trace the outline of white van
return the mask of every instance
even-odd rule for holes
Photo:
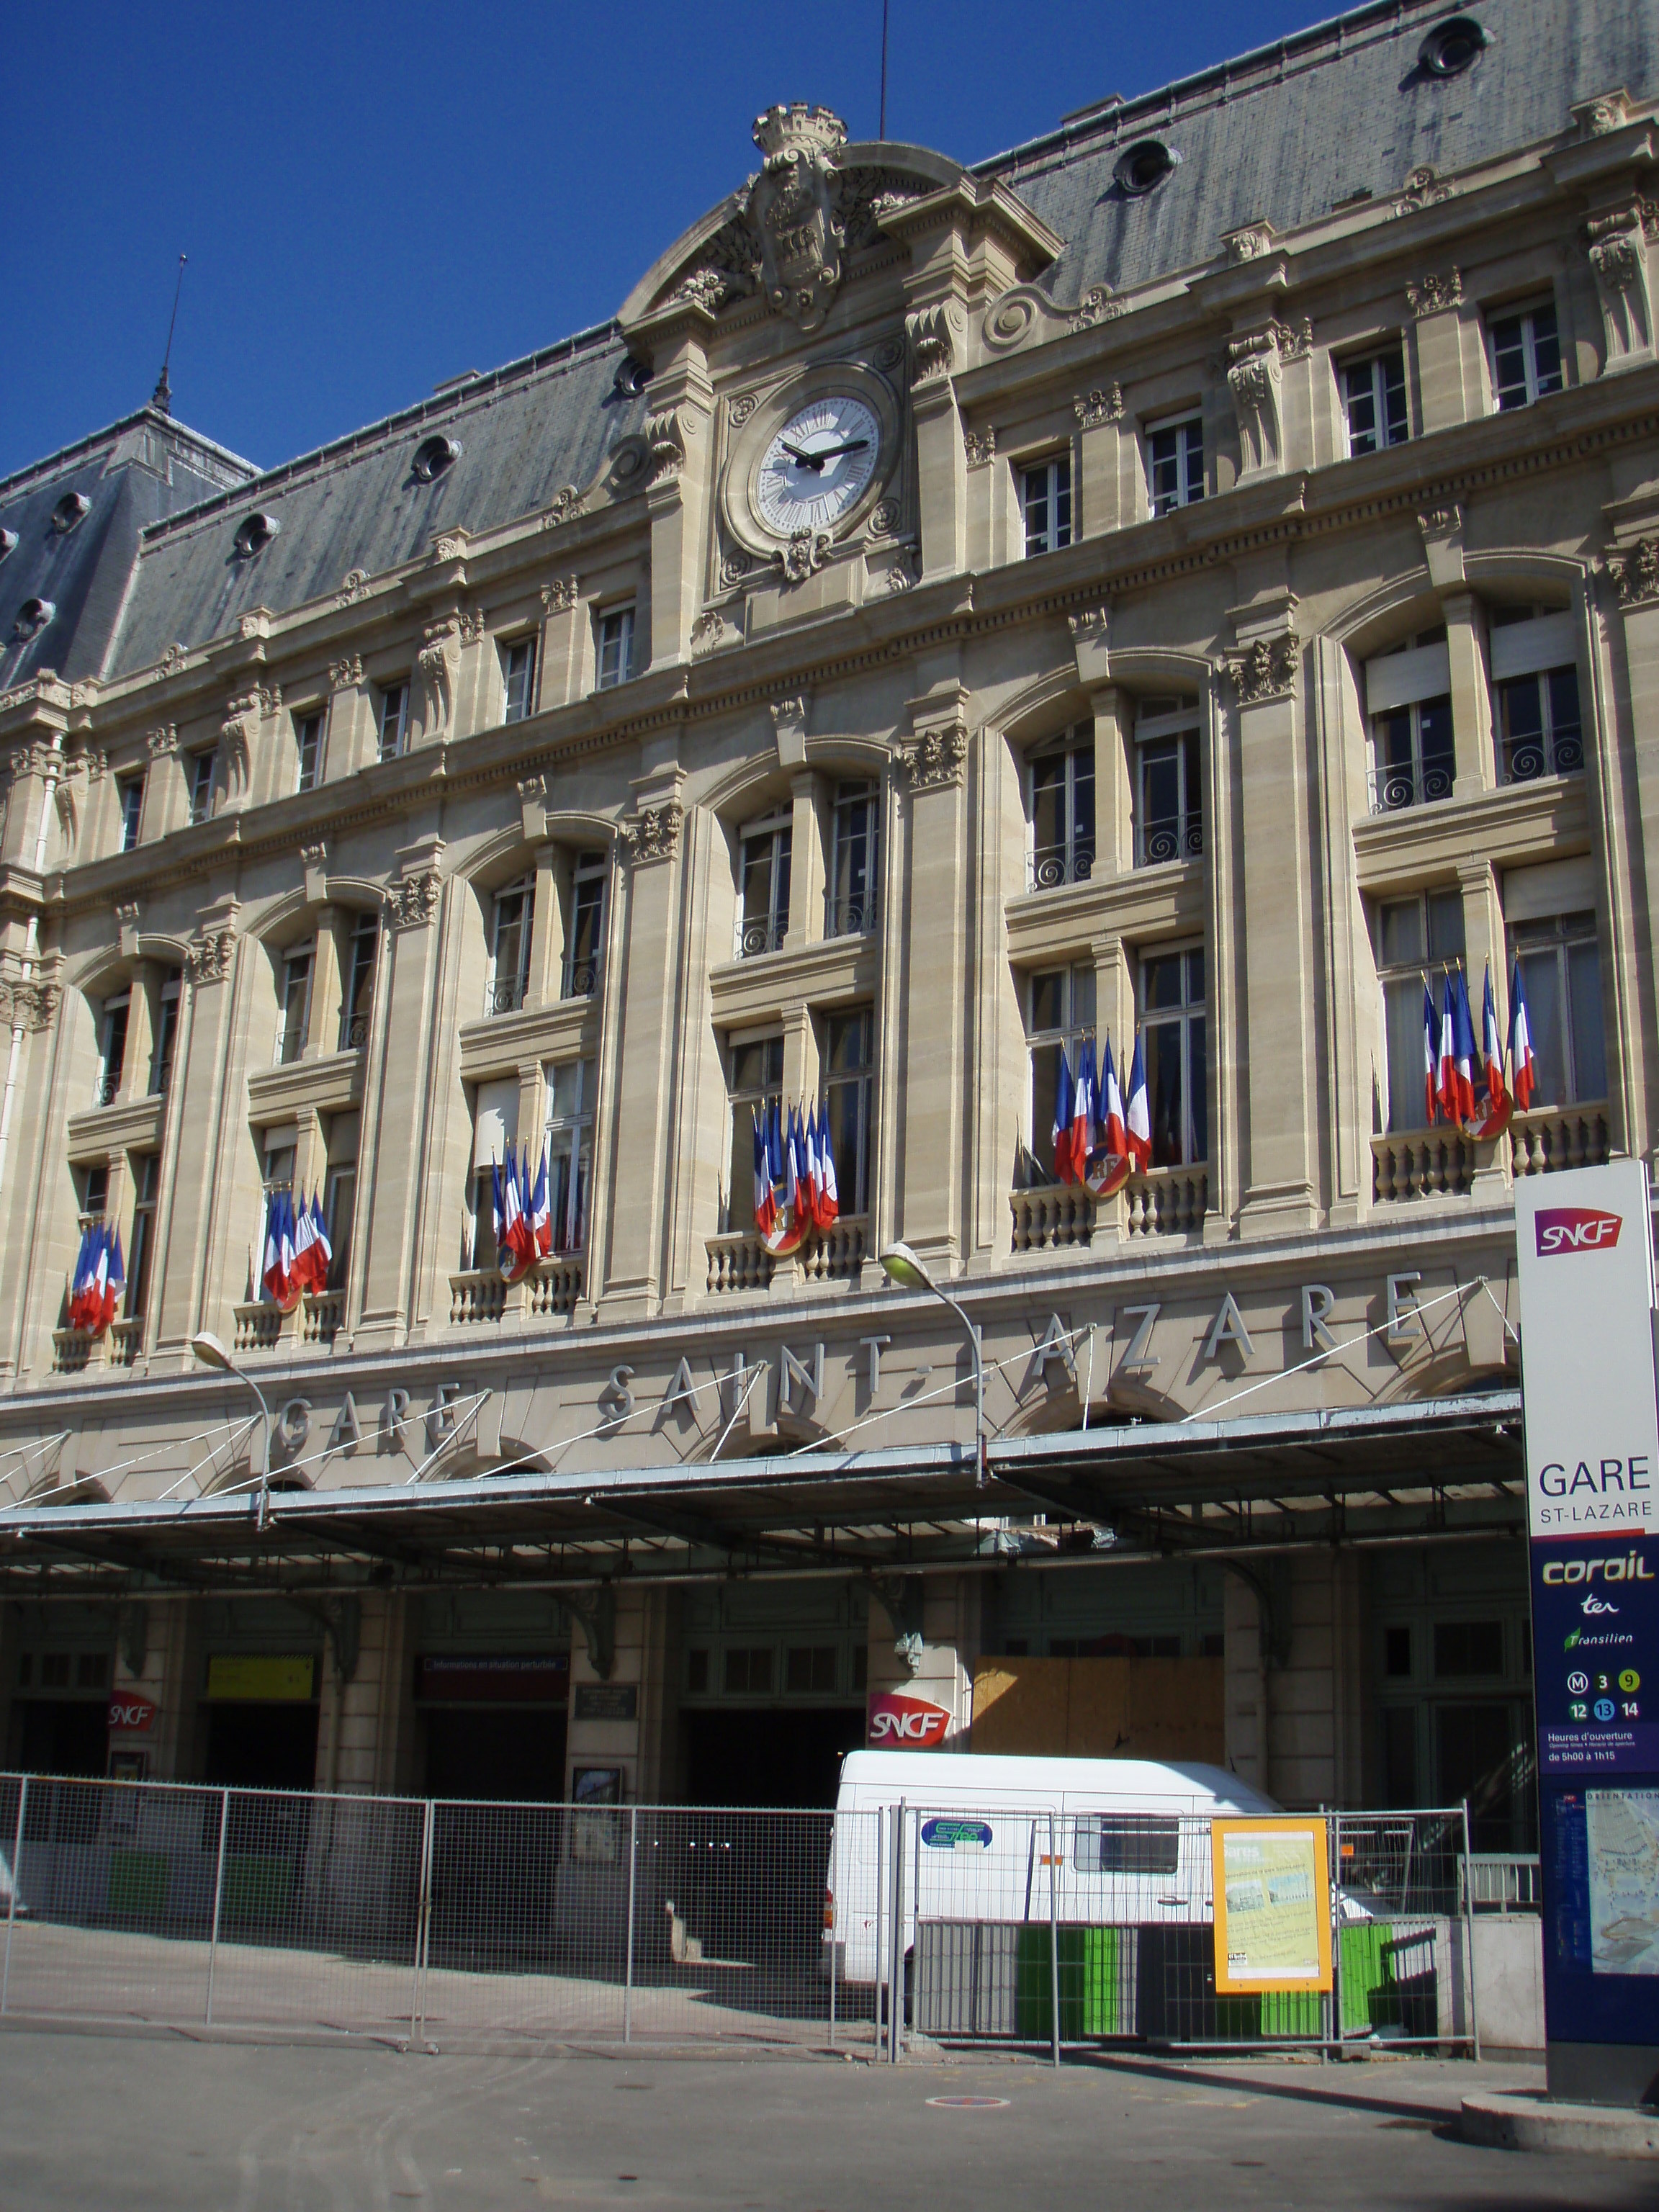
[[[842,1765],[826,1881],[823,1968],[848,1983],[869,1984],[887,1980],[896,1835],[901,1832],[903,1955],[912,1949],[916,1919],[1132,1926],[1212,1919],[1212,1880],[1207,1819],[1215,1814],[1272,1815],[1283,1808],[1222,1768],[1198,1763],[862,1751],[848,1753]]]

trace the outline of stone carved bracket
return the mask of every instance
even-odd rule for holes
[[[384,895],[386,912],[393,928],[402,930],[428,927],[436,917],[441,890],[441,878],[436,869],[422,869],[387,888]]]
[[[1413,318],[1419,319],[1462,304],[1463,294],[1461,270],[1455,265],[1443,272],[1430,271],[1407,285],[1407,296]]]
[[[1238,426],[1245,477],[1279,467],[1284,442],[1280,393],[1280,362],[1304,357],[1312,346],[1312,330],[1308,318],[1293,326],[1276,319],[1229,344],[1226,375]]]
[[[544,530],[556,529],[580,514],[585,494],[575,485],[566,485],[559,490],[542,516],[539,526]]]
[[[146,734],[145,743],[147,750],[152,759],[177,754],[179,748],[178,732],[175,725],[168,724],[152,730]]]
[[[912,363],[912,385],[916,388],[947,379],[955,365],[957,342],[964,332],[963,309],[952,300],[924,307],[906,316],[906,331]]]
[[[635,866],[673,860],[678,855],[684,817],[684,808],[678,800],[671,800],[641,808],[631,820],[623,823],[618,836]]]
[[[1104,388],[1097,387],[1073,398],[1074,414],[1079,423],[1085,429],[1097,428],[1121,420],[1124,413],[1124,404],[1121,386],[1115,380]]]
[[[1647,266],[1647,230],[1644,208],[1638,203],[1590,218],[1586,227],[1588,253],[1602,316],[1607,367],[1613,367],[1633,356],[1646,355],[1652,346],[1652,327]]]
[[[1392,214],[1396,217],[1403,217],[1429,205],[1443,203],[1452,196],[1453,187],[1438,178],[1431,165],[1420,165],[1410,172],[1399,194],[1392,204]]]
[[[1621,609],[1659,602],[1659,538],[1644,538],[1608,556],[1605,564],[1606,573],[1613,580]]]
[[[829,533],[800,531],[791,537],[781,556],[785,578],[791,584],[801,583],[823,565],[830,550],[832,540]]]
[[[726,645],[740,642],[741,633],[718,611],[710,609],[700,614],[693,623],[690,634],[690,647],[694,657],[702,657]]]
[[[996,431],[993,425],[979,432],[964,430],[964,444],[967,466],[969,471],[980,470],[991,465],[996,455]]]
[[[1259,638],[1242,652],[1224,656],[1222,664],[1241,708],[1256,705],[1291,693],[1299,667],[1299,643],[1293,632],[1286,632],[1273,638]]]
[[[827,109],[796,103],[772,107],[754,122],[753,139],[763,155],[763,167],[749,192],[746,217],[761,250],[757,274],[769,307],[793,320],[803,331],[813,331],[823,321],[841,281],[846,232],[837,216],[833,175],[833,159],[846,142],[846,125]]]
[[[922,730],[914,740],[900,747],[899,757],[906,779],[913,793],[958,786],[964,781],[969,735],[965,725],[958,720]]]
[[[62,986],[52,981],[21,981],[9,986],[0,985],[0,1016],[9,1026],[33,1033],[45,1032],[54,1023],[63,999]]]
[[[556,579],[541,588],[540,596],[545,611],[550,614],[567,612],[577,606],[580,596],[580,580],[574,575]]]
[[[223,981],[229,974],[234,951],[234,930],[228,923],[204,931],[191,940],[185,950],[185,971],[187,978],[194,986]]]
[[[361,685],[363,677],[363,664],[360,655],[351,655],[329,664],[329,678],[331,690],[339,691]]]
[[[804,765],[806,756],[806,734],[807,698],[802,694],[770,702],[769,710],[780,765],[795,769]]]
[[[695,434],[696,424],[694,410],[682,407],[672,407],[647,416],[644,431],[653,480],[678,475],[685,463],[690,438]]]
[[[250,692],[230,700],[221,731],[227,793],[232,803],[244,797],[251,783],[252,747],[254,724],[262,711],[260,693]]]

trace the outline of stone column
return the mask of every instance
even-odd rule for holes
[[[568,704],[582,695],[586,680],[584,648],[587,635],[587,623],[580,596],[580,579],[574,574],[558,576],[540,589],[544,612],[538,653],[538,711],[547,712]]]
[[[1123,507],[1121,489],[1124,405],[1120,385],[1114,380],[1074,396],[1073,405],[1078,425],[1078,463],[1073,505],[1074,534],[1078,537],[1100,535],[1116,528],[1132,518]]]
[[[970,1749],[974,1668],[981,1652],[981,1578],[973,1576],[882,1577],[869,1612],[867,1683],[870,1693],[891,1692],[923,1698],[951,1714],[942,1749],[961,1753]]]
[[[1485,1091],[1482,1018],[1483,991],[1488,970],[1492,978],[1496,1007],[1501,1024],[1507,1012],[1506,956],[1504,922],[1495,872],[1489,860],[1468,858],[1459,861],[1458,875],[1464,918],[1465,971],[1475,1044],[1474,1081],[1478,1098]],[[1501,1202],[1511,1185],[1508,1141],[1502,1136],[1476,1144],[1475,1193]]]
[[[962,1259],[963,1164],[968,1071],[964,1065],[965,975],[968,919],[964,876],[965,780],[969,749],[965,690],[949,679],[910,707],[915,733],[900,755],[909,795],[908,921],[902,956],[905,963],[902,1060],[899,1079],[898,1185],[902,1191],[902,1236],[949,1275]]]
[[[1094,726],[1096,855],[1092,873],[1097,880],[1129,873],[1133,865],[1135,799],[1131,769],[1130,708],[1123,693],[1116,685],[1103,684],[1090,695]]]
[[[791,779],[791,878],[786,949],[794,951],[824,936],[825,866],[823,833],[820,823],[818,779],[804,769]]]
[[[351,653],[329,665],[330,692],[320,781],[333,782],[353,774],[372,757],[369,738],[371,722],[369,688],[365,684],[362,656]]]
[[[652,474],[646,495],[650,528],[649,665],[681,664],[690,658],[691,627],[701,607],[708,512],[714,467],[712,423],[713,392],[703,349],[714,317],[705,301],[686,298],[647,319],[656,369],[649,387],[644,434]]]
[[[1587,224],[1588,257],[1595,282],[1603,329],[1602,374],[1610,374],[1653,362],[1654,333],[1650,258],[1640,206],[1628,202],[1594,213]]]
[[[143,1098],[149,1092],[155,1025],[154,994],[160,989],[160,979],[154,963],[135,958],[129,969],[130,982],[128,1018],[118,1097],[121,1104]],[[137,907],[118,911],[133,915],[133,927],[123,928],[123,935],[137,941]]]
[[[625,958],[621,974],[611,973],[606,988],[621,993],[617,1074],[611,1098],[618,1128],[624,1115],[630,1133],[624,1154],[631,1165],[611,1194],[607,1249],[603,1255],[603,1297],[617,1316],[646,1316],[660,1295],[665,1236],[668,1142],[672,1127],[670,1073],[673,1048],[679,958],[684,775],[678,764],[669,763],[633,783],[637,811],[623,830],[630,861]]]
[[[392,944],[381,951],[383,988],[377,992],[376,1036],[370,1043],[370,1082],[366,1083],[360,1173],[367,1174],[374,1200],[362,1225],[363,1244],[357,1270],[362,1285],[362,1309],[356,1333],[358,1345],[387,1346],[402,1341],[410,1318],[411,1269],[424,1168],[412,1134],[422,1123],[421,1086],[428,1078],[432,1006],[439,980],[441,841],[434,836],[422,839],[398,853],[399,873],[385,895]]]
[[[1455,774],[1453,795],[1462,799],[1493,788],[1498,780],[1485,647],[1485,623],[1474,593],[1462,590],[1443,593],[1450,673]]]
[[[534,896],[530,965],[526,1002],[529,1008],[556,1004],[561,997],[565,934],[558,848],[545,841],[533,847]]]
[[[1465,342],[1463,299],[1461,270],[1454,267],[1425,272],[1406,288],[1414,322],[1418,420],[1423,434],[1462,423],[1485,411],[1484,380],[1479,371],[1480,334],[1477,322],[1470,340],[1475,352],[1473,362]]]
[[[175,1138],[166,1218],[160,1230],[150,1281],[151,1357],[169,1349],[188,1366],[187,1340],[202,1325],[231,1339],[230,1316],[218,1310],[244,1298],[248,1238],[258,1236],[260,1172],[246,1142],[245,1075],[248,1040],[246,1007],[236,1002],[248,996],[249,976],[236,963],[238,905],[228,896],[205,909],[186,953],[169,1115]],[[234,1225],[246,1222],[246,1238]]]
[[[963,426],[966,508],[965,531],[969,560],[975,568],[997,567],[1018,556],[1008,547],[1007,502],[1001,496],[1008,480],[1007,465],[997,463],[995,426],[988,424],[975,432]]]
[[[341,910],[325,903],[316,909],[312,972],[303,1059],[311,1060],[333,1053],[337,1047],[342,1009],[342,982],[338,933],[342,920]]]
[[[960,571],[965,564],[967,539],[967,455],[951,378],[965,337],[966,319],[961,302],[953,296],[929,301],[906,316],[912,366],[912,416],[915,434],[923,580]]]
[[[1224,663],[1237,706],[1240,775],[1240,869],[1244,879],[1244,1030],[1249,1137],[1239,1233],[1260,1235],[1317,1225],[1314,1137],[1320,1071],[1309,1009],[1316,1002],[1317,980],[1312,968],[1311,885],[1304,799],[1305,777],[1298,696],[1300,649],[1291,622],[1296,601],[1287,590],[1273,589],[1231,614],[1239,647]]]
[[[612,1598],[606,1589],[582,1593],[582,1606],[605,1625],[592,1637],[580,1623],[573,1634],[571,1653],[571,1711],[567,1739],[568,1778],[583,1765],[615,1765],[622,1768],[623,1802],[660,1802],[664,1722],[667,1688],[664,1664],[668,1592],[622,1583]],[[583,1699],[584,1687],[602,1683],[610,1693],[599,1699]],[[585,1717],[584,1704],[602,1704],[609,1709],[602,1717]]]

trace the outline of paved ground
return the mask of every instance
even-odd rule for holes
[[[1471,2085],[1536,2087],[1533,2068],[1412,2061],[1364,2065],[1177,2066],[1138,2060],[1068,2065],[1060,2075],[1035,2063],[908,2063],[895,2069],[812,2057],[643,2059],[570,2051],[530,2057],[404,2055],[374,2048],[199,2044],[167,2037],[14,2031],[0,2033],[0,2197],[8,2212],[68,2212],[112,2203],[129,2212],[337,2212],[413,2204],[471,2212],[501,2206],[731,2208],[731,2212],[866,2212],[866,2208],[1114,2212],[1218,2212],[1221,2207],[1453,2207],[1651,2208],[1659,2198],[1654,2166],[1474,2150],[1447,2136],[1445,2123]],[[969,2094],[1007,2100],[984,2110],[941,2107],[929,2100]]]

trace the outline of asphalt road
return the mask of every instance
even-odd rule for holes
[[[0,2033],[0,2202],[8,2212],[76,2212],[106,2203],[129,2212],[356,2212],[356,2208],[710,2207],[726,2212],[828,2212],[927,2207],[927,2212],[1184,2212],[1231,2207],[1463,2207],[1651,2208],[1659,2203],[1659,2169],[1650,2164],[1474,2149],[1449,2137],[1445,2123],[1470,2087],[1537,2087],[1530,2068],[1415,2061],[1365,2065],[1176,2066],[1146,2061],[1068,2064],[1059,2075],[1037,2063],[908,2063],[896,2069],[815,2058],[423,2056],[371,2048],[206,2044],[131,2035]],[[966,2109],[929,2100],[967,2096],[1006,2100]]]

